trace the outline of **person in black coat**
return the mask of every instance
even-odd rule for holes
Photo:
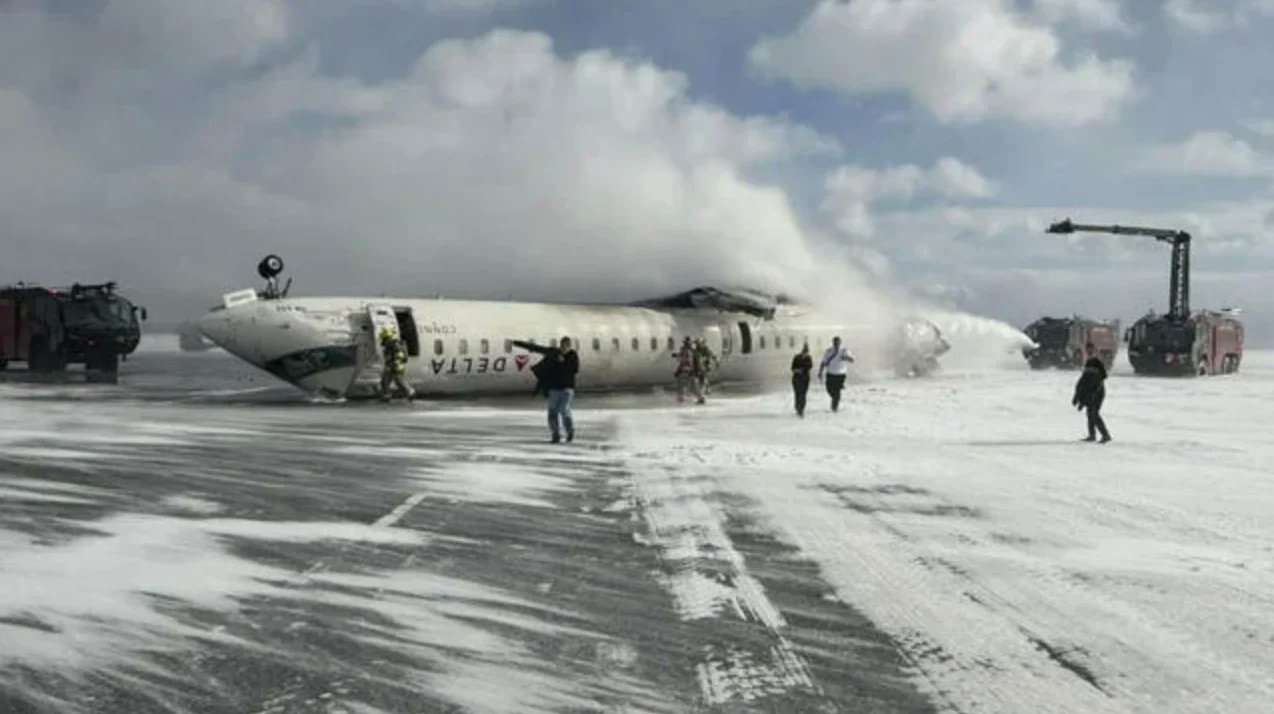
[[[1105,364],[1096,354],[1096,348],[1091,343],[1085,346],[1088,357],[1081,375],[1076,384],[1072,404],[1079,409],[1086,410],[1088,435],[1083,441],[1094,442],[1098,431],[1101,435],[1101,443],[1109,442],[1111,438],[1100,412],[1105,396],[1104,382],[1107,376]]]
[[[793,357],[791,366],[793,391],[794,391],[796,413],[803,418],[806,402],[806,398],[810,383],[810,377],[813,366],[808,344],[804,344],[800,353]]]
[[[569,337],[562,337],[558,345],[542,347],[531,342],[513,341],[514,345],[542,355],[542,359],[531,369],[537,379],[537,391],[542,391],[548,395],[548,419],[552,443],[560,443],[564,430],[566,443],[573,442],[574,434],[572,404],[579,364],[579,357]]]

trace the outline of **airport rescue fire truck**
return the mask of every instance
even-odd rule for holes
[[[1078,232],[1100,232],[1113,234],[1147,236],[1172,245],[1169,312],[1161,316],[1152,312],[1138,319],[1125,333],[1130,361],[1136,373],[1171,376],[1224,374],[1237,371],[1241,361],[1244,338],[1244,328],[1235,309],[1190,311],[1189,303],[1190,281],[1190,234],[1182,230],[1109,225],[1089,225],[1073,223],[1068,219],[1048,227],[1048,233],[1071,234]]]
[[[115,382],[120,360],[135,350],[140,340],[140,320],[146,319],[145,311],[116,292],[116,283],[92,285],[75,284],[69,288],[49,288],[22,284],[0,288],[0,369],[6,369],[14,362],[24,362],[31,373],[51,374],[63,372],[69,364],[84,364],[86,377],[91,381]]]
[[[1066,318],[1042,317],[1026,327],[1023,332],[1034,342],[1036,346],[1023,349],[1023,354],[1032,369],[1058,368],[1063,369],[1080,369],[1086,360],[1085,350],[1088,344],[1092,344],[1108,370],[1112,368],[1118,353],[1119,337],[1119,320],[1101,321],[1078,316]]]

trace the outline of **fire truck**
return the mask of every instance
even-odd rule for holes
[[[112,282],[94,285],[75,284],[69,288],[51,288],[23,285],[0,288],[0,369],[6,369],[10,363],[25,362],[29,372],[46,374],[63,372],[70,364],[83,364],[88,381],[116,382],[119,361],[135,350],[140,340],[140,320],[146,319],[146,312],[116,292],[116,284]]]
[[[1118,352],[1119,340],[1119,324],[1117,320],[1100,321],[1078,316],[1067,318],[1042,317],[1025,328],[1024,333],[1035,343],[1035,347],[1023,348],[1023,354],[1032,369],[1058,368],[1063,369],[1081,369],[1086,359],[1085,349],[1088,344],[1092,344],[1109,371],[1113,366]]]
[[[1110,225],[1079,225],[1067,219],[1049,227],[1047,233],[1070,234],[1077,232],[1094,232],[1152,237],[1172,246],[1170,278],[1169,312],[1163,315],[1149,313],[1136,321],[1125,334],[1130,362],[1137,374],[1173,376],[1226,374],[1237,371],[1241,360],[1245,330],[1234,309],[1191,311],[1189,306],[1190,234],[1182,230]]]

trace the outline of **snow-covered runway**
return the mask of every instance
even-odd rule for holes
[[[1273,454],[1266,431],[1274,415],[1274,355],[1254,354],[1236,376],[1194,381],[1111,377],[1106,415],[1116,441],[1104,446],[1079,443],[1084,418],[1068,406],[1072,374],[1001,370],[854,386],[840,414],[828,414],[817,392],[805,421],[790,414],[787,394],[717,398],[705,407],[675,407],[663,397],[579,399],[582,443],[560,448],[544,444],[539,402],[405,405],[319,405],[306,402],[217,356],[138,356],[119,387],[0,385],[0,712],[858,711],[1069,712],[1262,712],[1274,696]]]
[[[771,418],[786,407],[780,397],[763,397],[669,420],[661,415],[632,415],[621,430],[634,474],[675,473],[667,490],[727,491],[742,498],[757,526],[812,560],[840,600],[861,611],[896,642],[921,686],[940,707],[959,711],[1034,712],[1261,712],[1274,698],[1274,545],[1269,518],[1274,502],[1269,426],[1274,423],[1274,362],[1261,353],[1235,379],[1157,380],[1118,374],[1110,380],[1106,416],[1117,441],[1107,445],[1081,443],[1083,416],[1067,407],[1074,374],[1017,372],[952,375],[935,382],[892,383],[857,388],[841,414],[815,413],[803,421]]]

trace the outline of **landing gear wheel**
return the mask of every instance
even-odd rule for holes
[[[284,266],[282,259],[278,255],[270,254],[261,260],[258,266],[258,274],[264,279],[269,280],[275,278],[283,272]]]

